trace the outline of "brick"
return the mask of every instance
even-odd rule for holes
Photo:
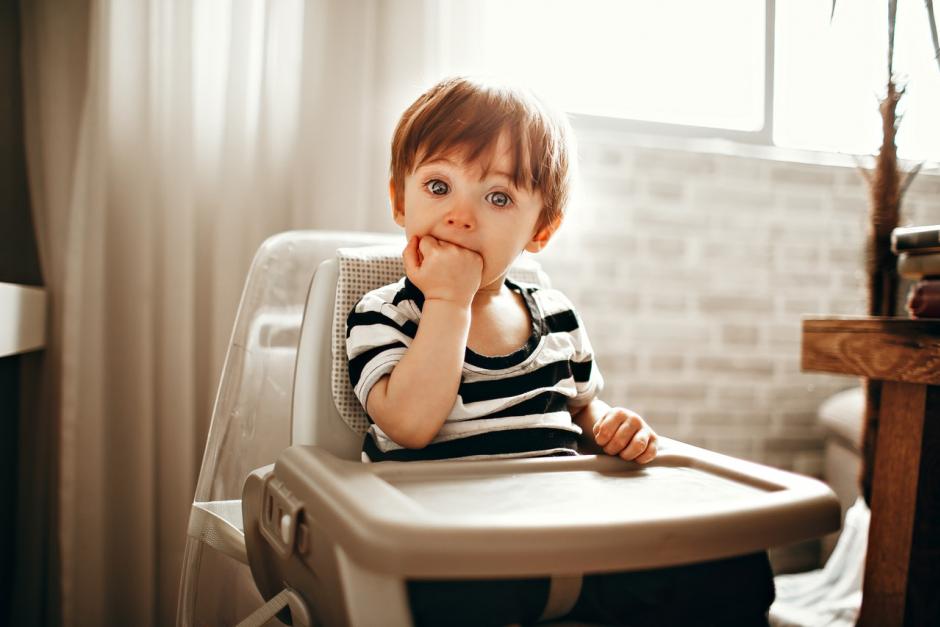
[[[718,295],[714,294],[705,294],[699,297],[699,309],[705,313],[726,314],[770,314],[773,310],[773,304],[771,296],[749,296],[737,294]]]
[[[648,357],[648,367],[651,372],[665,372],[674,373],[681,372],[685,366],[685,359],[683,355],[657,354],[653,354]]]
[[[597,360],[598,366],[602,374],[608,382],[625,375],[634,375],[638,370],[637,365],[638,361],[636,355],[632,353],[613,352],[609,353],[595,349],[597,356]]]
[[[826,256],[829,263],[844,266],[857,267],[864,262],[864,252],[862,246],[855,246],[851,247],[845,246],[835,246],[830,248],[826,252]]]
[[[654,345],[677,345],[684,348],[690,344],[697,344],[706,342],[710,334],[708,325],[697,323],[674,321],[665,322],[659,321],[654,322],[644,321],[639,321],[633,327],[636,337],[643,338],[644,345],[649,348]]]
[[[747,242],[767,245],[772,241],[773,235],[769,230],[772,217],[769,213],[761,209],[748,208],[744,210],[718,207],[706,207],[708,234],[719,239],[721,243],[731,245]]]
[[[725,407],[733,407],[742,404],[755,405],[759,395],[758,390],[753,386],[735,386],[726,385],[718,387],[715,392],[716,397],[720,406]]]
[[[831,170],[810,166],[801,166],[794,164],[778,164],[770,170],[770,180],[771,184],[797,184],[815,186],[832,186],[835,182],[835,178],[834,174]]]
[[[740,427],[710,427],[704,436],[702,446],[707,449],[735,457],[741,457],[745,459],[752,459],[757,452],[756,444],[760,438],[759,432],[747,433]]]
[[[714,260],[744,262],[752,264],[766,264],[770,262],[772,251],[767,245],[721,241],[717,242],[707,241],[702,244],[701,253],[704,260]]]
[[[793,346],[798,347],[801,340],[801,328],[799,320],[795,320],[793,324],[777,324],[771,325],[766,328],[766,335],[770,344],[778,349],[783,346]],[[805,313],[820,312],[818,308]]]
[[[735,345],[754,345],[758,343],[759,337],[759,332],[756,325],[748,324],[723,324],[721,332],[721,340],[725,343]]]
[[[727,210],[732,207],[744,210],[766,210],[774,205],[774,194],[766,188],[748,188],[738,185],[719,187],[709,185],[693,188],[691,197],[692,203],[708,206],[717,206]]]
[[[815,410],[818,403],[815,399],[819,396],[819,392],[817,392],[814,385],[810,383],[781,383],[774,386],[769,393],[769,401],[772,407],[777,410],[786,409],[786,410],[805,409]]]
[[[866,223],[869,209],[869,200],[861,189],[859,194],[843,195],[837,195],[833,197],[832,202],[833,211],[848,218],[854,218],[858,224],[863,225]]]
[[[821,432],[817,410],[813,410],[788,412],[782,412],[774,417],[777,418],[776,423],[792,428],[806,429],[814,432],[813,435],[820,436]],[[820,428],[818,434],[814,431]]]
[[[638,186],[637,182],[634,178],[625,176],[592,176],[588,177],[583,177],[581,183],[582,188],[581,192],[587,198],[614,197],[620,198],[632,196],[638,191]]]
[[[639,295],[634,291],[610,288],[606,290],[590,290],[584,293],[578,302],[581,309],[596,309],[607,310],[614,308],[623,311],[635,310],[639,305],[640,299]],[[604,276],[610,276],[609,273]]]
[[[787,270],[774,271],[773,278],[776,286],[783,287],[796,286],[808,288],[829,288],[832,284],[832,277],[824,273],[791,271]]]
[[[796,193],[788,191],[783,193],[779,193],[777,197],[777,205],[784,215],[792,215],[794,212],[802,214],[808,214],[818,217],[821,212],[829,211],[830,207],[829,200],[826,195],[803,193]]]
[[[774,247],[774,266],[779,269],[784,270],[794,267],[806,268],[807,267],[818,267],[821,257],[819,249],[815,247],[798,245],[779,244]]]
[[[738,375],[748,375],[760,377],[770,377],[774,371],[774,360],[768,357],[743,357],[709,356],[696,358],[693,366],[704,371],[716,373],[728,373]]]
[[[677,258],[685,255],[688,247],[687,241],[684,238],[655,236],[645,239],[642,243],[645,254],[652,258]]]
[[[866,306],[863,298],[833,298],[828,300],[826,311],[827,313],[837,315],[864,315],[866,311]]]
[[[606,167],[615,167],[624,163],[625,159],[623,151],[606,146],[596,145],[587,145],[581,144],[579,147],[579,161],[582,169],[592,169],[597,166]]]
[[[663,429],[667,429],[677,430],[680,424],[680,417],[679,412],[659,409],[654,409],[647,412],[639,412],[657,433],[661,433]]]
[[[690,309],[687,296],[682,293],[678,293],[670,291],[658,291],[654,293],[650,290],[644,290],[644,294],[642,299],[644,311],[655,314],[687,314]]]
[[[631,398],[651,400],[684,401],[703,401],[707,393],[707,386],[703,384],[680,384],[672,382],[665,383],[649,382],[634,382],[629,384],[628,388]]]
[[[690,209],[684,206],[672,205],[658,202],[653,205],[639,205],[635,213],[634,221],[637,229],[663,231],[671,233],[681,232],[686,233],[691,237],[696,237],[696,231],[704,228],[707,222],[707,215],[703,212]]]
[[[666,172],[675,175],[695,175],[710,174],[715,171],[715,160],[711,155],[665,150],[637,150],[636,169],[637,173]]]
[[[940,194],[940,176],[934,173],[928,173],[920,172],[916,177],[911,184],[910,191],[930,195],[935,195]]]
[[[692,423],[695,425],[706,425],[710,427],[719,426],[724,426],[732,428],[737,428],[745,425],[752,428],[759,427],[763,428],[769,425],[770,419],[768,415],[740,409],[717,411],[701,411],[693,412],[692,417]]]
[[[609,229],[603,230],[594,230],[584,233],[577,245],[581,251],[589,250],[595,253],[609,254],[618,259],[626,255],[630,255],[639,247],[636,235]]]
[[[821,303],[824,299],[817,297],[788,297],[779,299],[783,305],[777,309],[786,317],[800,316],[806,314],[822,312],[826,309]]]

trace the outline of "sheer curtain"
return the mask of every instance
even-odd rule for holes
[[[57,522],[63,624],[172,624],[188,513],[220,368],[245,274],[255,248],[270,234],[293,228],[392,230],[386,198],[388,145],[395,118],[419,90],[435,79],[435,9],[427,0],[195,1],[183,0],[58,2],[41,0],[23,5],[27,152],[41,258],[51,299],[49,365],[45,394],[58,448]]]

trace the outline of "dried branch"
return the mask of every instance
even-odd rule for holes
[[[889,29],[888,34],[888,79],[891,80],[893,73],[893,63],[894,41],[897,6],[897,0],[889,0],[889,8],[888,25]]]
[[[924,0],[928,15],[928,21],[931,33],[933,45],[935,52],[935,59],[938,65],[938,69],[940,69],[940,40],[938,40],[938,35],[936,23],[933,6],[933,0]],[[833,0],[834,5],[835,0]]]

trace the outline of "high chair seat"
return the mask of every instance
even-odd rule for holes
[[[342,262],[332,259],[335,249],[355,243],[355,235],[320,233],[315,237],[318,251],[333,248],[314,272],[303,311],[290,406],[289,445],[248,470],[241,496],[242,520],[236,520],[229,492],[204,493],[191,514],[190,533],[192,546],[207,546],[238,561],[242,557],[236,530],[243,521],[245,551],[254,584],[266,600],[290,590],[295,622],[328,625],[411,625],[407,581],[551,576],[563,602],[547,608],[543,617],[561,616],[573,601],[568,583],[582,574],[635,570],[698,562],[745,554],[822,535],[839,527],[839,505],[830,489],[819,481],[662,438],[662,449],[654,462],[644,467],[605,455],[480,461],[360,462],[362,432],[342,418],[331,385],[337,333],[334,305]],[[190,624],[199,575],[192,568],[183,573],[190,599],[185,607],[181,593],[180,625]],[[309,232],[280,235],[278,256],[268,250],[265,258],[283,263],[288,240],[310,241]],[[249,380],[228,381],[224,373],[219,399],[256,384]],[[226,439],[217,433],[217,419],[232,433],[217,404],[209,443]],[[396,241],[386,254],[399,255],[404,242]],[[264,335],[296,340],[296,331]],[[365,236],[361,244],[375,243],[375,236]],[[233,332],[233,351],[240,336]],[[208,525],[219,531],[205,534]]]

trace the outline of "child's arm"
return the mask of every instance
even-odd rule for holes
[[[619,407],[612,408],[606,403],[598,399],[594,399],[573,415],[573,421],[581,427],[583,434],[582,444],[585,444],[585,452],[597,454],[604,453],[618,456],[626,460],[644,464],[653,460],[657,453],[657,435],[649,426],[641,416],[627,409]]]
[[[471,319],[470,308],[473,297],[479,287],[482,273],[482,259],[476,252],[427,236],[413,238],[403,252],[406,275],[424,294],[421,320],[415,337],[404,355],[389,375],[384,376],[372,387],[367,400],[367,411],[374,421],[393,441],[406,448],[423,448],[435,437],[452,409],[457,396]]]

